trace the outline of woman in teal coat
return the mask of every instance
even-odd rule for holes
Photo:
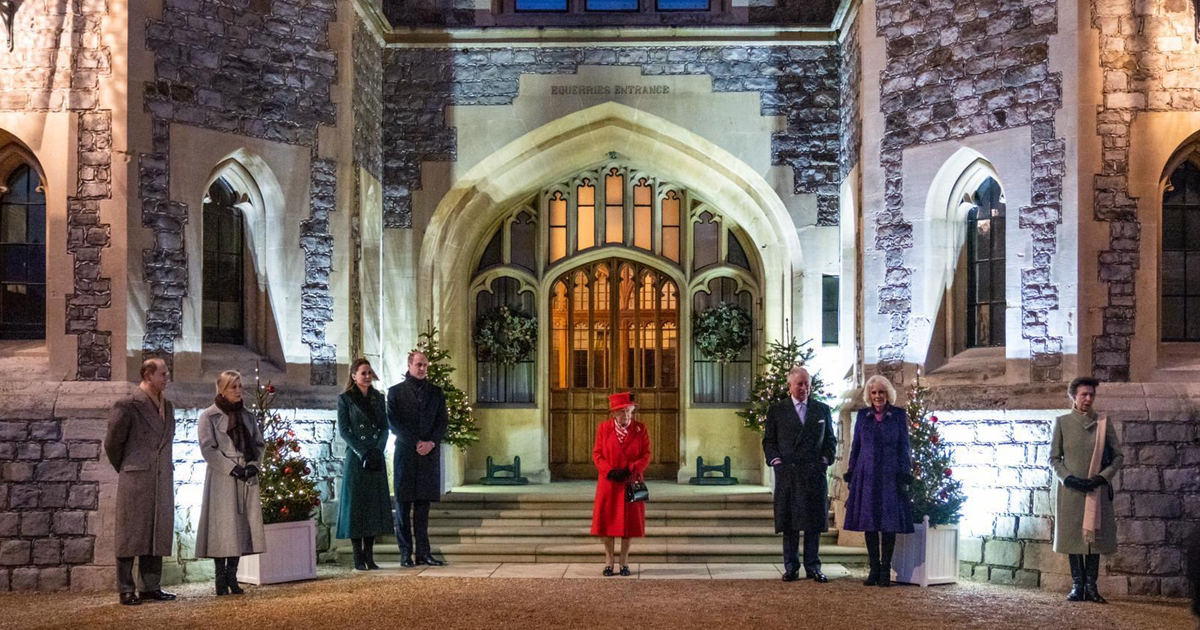
[[[349,538],[353,544],[355,570],[372,570],[380,568],[373,561],[374,537],[393,533],[393,519],[384,452],[389,434],[384,395],[371,386],[376,377],[367,359],[360,358],[353,362],[350,372],[350,382],[345,392],[338,397],[338,432],[347,445],[345,456],[336,538]]]

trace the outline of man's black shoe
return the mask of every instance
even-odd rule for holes
[[[142,604],[142,600],[138,597],[136,593],[130,592],[125,593],[120,593],[120,605],[138,605]]]
[[[813,572],[806,572],[806,579],[811,579],[819,583],[827,583],[828,581],[827,577],[823,573],[819,571]]]
[[[138,593],[141,600],[163,601],[173,601],[178,597],[174,594],[160,590],[142,592]]]
[[[782,579],[785,582],[790,582],[797,581],[799,577],[797,570],[791,570],[784,573]]]
[[[419,565],[438,566],[443,566],[445,563],[442,561],[435,559],[432,555],[428,555],[417,559],[415,563]]]
[[[401,562],[401,566],[406,568],[410,568],[416,565],[415,564],[411,556],[402,556]]]

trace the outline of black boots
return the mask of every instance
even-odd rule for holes
[[[226,559],[226,583],[229,589],[230,594],[239,595],[245,592],[239,585],[237,581],[236,575],[238,567],[240,561],[240,557],[231,557]]]
[[[1089,554],[1084,557],[1085,596],[1087,600],[1097,603],[1105,604],[1107,602],[1098,592],[1097,584],[1100,554]]]
[[[869,563],[869,573],[867,578],[863,583],[864,586],[874,586],[878,584],[880,573],[880,559],[879,538],[877,532],[865,532],[865,538]]]
[[[378,570],[380,567],[373,561],[373,548],[375,539],[373,536],[363,538],[363,559],[368,570]]]
[[[1084,555],[1079,554],[1069,554],[1069,561],[1073,584],[1072,588],[1067,596],[1067,600],[1073,602],[1086,601],[1086,585]]]
[[[215,590],[217,596],[229,595],[229,590],[225,575],[226,567],[226,562],[225,558],[214,558],[215,574]]]
[[[896,534],[892,532],[881,532],[882,546],[880,561],[880,566],[879,587],[888,587],[892,586],[891,575],[891,562],[896,540]]]
[[[215,574],[215,588],[217,597],[230,594],[243,594],[244,590],[239,586],[236,577],[237,569],[240,561],[240,557],[233,557],[229,558],[214,558]]]
[[[351,538],[353,553],[354,570],[359,571],[364,571],[368,570],[363,549],[363,538]]]

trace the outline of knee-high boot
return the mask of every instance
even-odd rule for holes
[[[367,566],[365,562],[363,548],[363,538],[351,538],[353,553],[354,570],[359,571],[367,571]]]
[[[1097,584],[1100,558],[1099,554],[1088,554],[1084,556],[1085,580],[1085,594],[1088,601],[1099,603],[1108,603],[1099,593]]]
[[[868,551],[869,569],[869,573],[867,578],[863,583],[864,586],[874,586],[878,584],[880,573],[880,563],[879,532],[869,531],[865,533],[866,546]]]
[[[244,590],[239,585],[236,577],[238,566],[240,561],[240,557],[234,556],[226,559],[226,580],[231,594],[238,595],[243,594]]]
[[[226,563],[225,558],[213,558],[215,578],[215,590],[217,596],[223,596],[229,593],[225,572],[226,570]]]
[[[890,572],[891,572],[891,562],[896,540],[896,534],[893,532],[881,532],[882,543],[882,547],[880,559],[880,571],[879,586],[884,587],[890,587],[892,584]]]
[[[365,563],[368,570],[378,570],[380,567],[373,561],[373,549],[375,538],[373,537],[363,537],[363,554]]]
[[[1073,582],[1073,586],[1067,597],[1067,601],[1077,602],[1086,600],[1086,585],[1084,556],[1081,554],[1069,554],[1069,563]]]

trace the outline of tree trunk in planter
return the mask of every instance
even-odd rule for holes
[[[940,584],[957,583],[959,575],[958,548],[958,528],[956,524],[929,526],[929,517],[925,515],[923,524],[916,524],[914,534],[898,534],[892,564],[894,581],[925,586]]]
[[[264,526],[265,542],[265,553],[242,557],[236,578],[241,582],[260,585],[316,578],[316,522],[312,519],[304,521],[270,524]]]

